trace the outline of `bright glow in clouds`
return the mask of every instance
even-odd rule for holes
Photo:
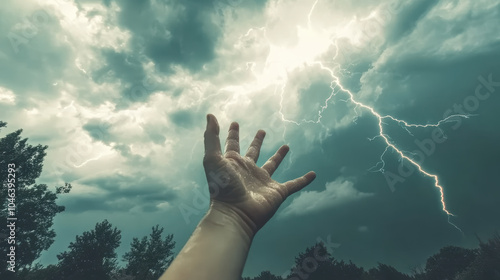
[[[91,106],[77,98],[77,86],[66,80],[51,83],[63,93],[58,107],[64,107],[56,113],[59,117],[72,120],[64,126],[82,127],[92,119],[109,123],[109,141],[120,142],[120,154],[113,152],[118,147],[106,142],[96,143],[84,136],[89,131],[75,131],[76,138],[68,141],[73,145],[89,147],[77,159],[73,159],[72,166],[78,169],[107,158],[112,161],[115,168],[129,169],[127,156],[140,158],[150,164],[142,167],[151,174],[159,174],[168,181],[168,175],[158,166],[176,166],[175,162],[184,160],[181,152],[190,155],[201,152],[200,141],[194,141],[196,147],[186,147],[180,139],[198,139],[199,130],[179,131],[162,141],[163,135],[170,131],[174,124],[163,116],[181,109],[200,112],[201,106],[209,106],[208,111],[224,111],[219,117],[222,126],[227,126],[230,121],[239,118],[247,118],[251,115],[260,116],[261,123],[267,123],[264,112],[274,111],[282,122],[280,127],[274,126],[274,134],[281,132],[281,139],[271,138],[271,146],[287,140],[287,136],[302,133],[309,144],[329,135],[316,132],[315,123],[327,131],[350,125],[364,112],[371,114],[378,123],[378,136],[387,146],[381,157],[382,166],[379,170],[384,171],[384,156],[390,149],[417,167],[422,174],[433,179],[440,193],[442,208],[448,217],[452,216],[445,203],[444,191],[437,175],[428,172],[399,149],[396,143],[390,141],[384,130],[385,121],[393,121],[407,128],[436,126],[448,120],[437,120],[436,124],[410,124],[394,117],[380,113],[368,103],[382,93],[382,89],[379,85],[374,92],[355,93],[343,84],[342,78],[350,75],[346,68],[358,61],[353,58],[359,53],[361,57],[376,53],[378,43],[383,42],[383,31],[380,26],[374,27],[366,23],[375,20],[380,25],[386,24],[392,19],[386,15],[391,5],[376,5],[369,13],[346,17],[342,12],[335,9],[327,1],[294,1],[269,1],[263,26],[254,26],[248,29],[236,28],[236,22],[228,19],[223,39],[219,44],[218,56],[214,62],[207,63],[203,68],[208,71],[217,63],[227,69],[234,65],[233,72],[220,71],[213,77],[197,77],[179,66],[173,66],[174,73],[165,76],[156,72],[154,63],[144,55],[136,55],[147,77],[168,87],[182,88],[181,98],[174,98],[168,93],[148,87],[143,89],[149,95],[144,102],[138,102],[127,109],[117,110],[116,104],[109,101],[101,102],[100,106]],[[122,87],[126,87],[135,82],[121,79],[117,82],[112,80],[113,71],[101,72],[107,82],[92,83],[92,73],[106,66],[101,53],[94,52],[95,48],[110,49],[130,55],[131,33],[109,24],[118,22],[119,6],[113,1],[109,8],[99,4],[82,5],[81,11],[69,0],[62,3],[54,4],[64,36],[64,40],[76,54],[73,60],[73,70],[87,81],[83,99],[93,97],[104,91],[108,97],[118,98]],[[334,117],[324,117],[330,106],[344,106],[345,112]],[[322,82],[330,87],[330,93],[311,91],[309,87]],[[14,103],[13,97],[3,90],[1,94],[3,102]],[[33,107],[30,112],[41,112],[49,110],[51,106],[47,105],[42,109]],[[259,129],[257,121],[246,129]],[[242,138],[242,146],[247,146],[250,138]],[[343,49],[340,42],[350,45],[351,49]],[[251,25],[249,20],[242,17],[237,19]],[[468,117],[465,115],[454,115],[448,118]],[[177,174],[178,167],[167,172]],[[302,126],[296,129],[288,124]],[[307,152],[309,147],[305,146],[302,152]],[[67,152],[56,151],[61,156]],[[346,51],[352,57],[345,57]]]
[[[452,214],[447,208],[445,201],[443,185],[441,186],[437,175],[429,173],[419,164],[402,151],[397,145],[391,141],[384,131],[384,121],[391,120],[403,126],[409,132],[408,127],[434,127],[453,118],[467,118],[469,115],[454,115],[442,120],[438,120],[435,124],[411,124],[389,115],[383,115],[370,106],[359,101],[352,92],[343,85],[339,73],[342,67],[337,61],[339,53],[339,48],[337,41],[343,39],[359,42],[360,40],[355,37],[343,37],[350,34],[340,27],[340,35],[336,32],[336,28],[321,29],[313,28],[314,12],[320,0],[316,0],[307,14],[296,18],[300,20],[307,18],[307,26],[296,25],[296,40],[290,44],[272,44],[273,38],[269,37],[267,27],[261,27],[262,33],[260,39],[269,45],[269,53],[266,59],[264,69],[259,73],[252,68],[252,72],[258,80],[257,84],[267,81],[270,85],[273,84],[280,88],[280,113],[282,121],[299,125],[303,123],[320,123],[323,111],[328,108],[329,100],[339,92],[346,94],[349,101],[355,106],[354,111],[357,117],[360,113],[358,109],[363,109],[374,116],[378,123],[378,135],[387,146],[380,158],[382,163],[379,171],[384,172],[384,156],[389,149],[396,152],[403,160],[407,160],[417,168],[421,174],[433,179],[439,192],[442,209],[448,217],[448,222],[462,233],[460,228],[450,221]],[[331,76],[330,86],[332,90],[331,94],[325,101],[319,112],[316,120],[306,120],[298,121],[287,118],[283,111],[287,104],[285,99],[290,99],[291,92],[287,91],[289,73],[295,70],[313,66],[318,65]],[[355,32],[356,23],[369,20],[377,17],[377,12],[373,11],[370,15],[358,21],[352,19],[347,25],[352,34],[362,34],[363,30]],[[334,52],[327,60],[318,60],[333,48]],[[256,29],[252,28],[248,30],[245,36],[249,36]],[[282,2],[274,2],[277,7]],[[334,67],[327,67],[333,63]],[[255,66],[255,61],[250,63]],[[356,27],[362,27],[361,23]],[[303,209],[302,206],[296,209]],[[298,203],[306,200],[302,199]]]
[[[0,103],[13,104],[15,104],[15,99],[16,99],[14,94],[12,91],[2,87],[0,87]]]

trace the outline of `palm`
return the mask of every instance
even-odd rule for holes
[[[205,150],[204,165],[211,196],[211,205],[220,209],[229,210],[236,213],[256,231],[260,229],[274,214],[283,201],[291,194],[301,189],[310,183],[315,177],[315,173],[311,172],[301,177],[282,184],[270,179],[289,149],[285,144],[260,168],[256,164],[265,134],[262,130],[258,131],[245,156],[240,156],[239,137],[239,127],[237,123],[232,123],[229,130],[229,134],[226,143],[226,153],[222,154],[219,137],[219,127],[214,115],[209,115],[205,137]]]

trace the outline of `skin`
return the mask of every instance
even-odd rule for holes
[[[281,146],[275,154],[260,168],[256,164],[265,135],[265,131],[259,130],[244,156],[240,155],[239,138],[239,125],[235,122],[231,123],[225,146],[225,154],[222,153],[219,136],[219,125],[214,115],[208,113],[206,130],[204,135],[205,153],[203,163],[211,196],[209,209],[183,248],[159,280],[182,280],[193,279],[202,280],[206,279],[233,280],[240,279],[250,246],[255,235],[272,217],[287,197],[303,188],[312,182],[317,175],[313,172],[309,172],[303,176],[283,183],[276,182],[271,177],[278,167],[289,150],[287,145]]]

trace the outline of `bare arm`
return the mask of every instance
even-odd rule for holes
[[[305,187],[315,179],[315,172],[310,172],[303,176],[285,183],[277,182],[270,178],[289,150],[288,146],[284,145],[260,168],[256,164],[265,134],[263,130],[258,131],[245,156],[240,156],[239,137],[239,125],[234,122],[230,126],[224,154],[222,154],[219,136],[219,126],[215,117],[209,113],[207,117],[207,127],[205,133],[205,154],[203,162],[211,196],[210,206],[208,212],[200,222],[190,238],[176,258],[160,279],[165,280],[209,279],[228,280],[235,280],[240,279],[252,240],[255,235],[274,214],[285,199],[290,195]]]

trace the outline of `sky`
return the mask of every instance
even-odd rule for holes
[[[44,264],[57,263],[56,254],[63,252],[75,237],[106,219],[122,231],[122,244],[117,251],[120,258],[128,249],[133,237],[146,236],[157,223],[173,235],[178,253],[208,208],[209,196],[203,165],[203,136],[207,113],[215,114],[221,127],[221,139],[225,139],[231,121],[239,122],[241,147],[244,152],[258,129],[267,131],[258,165],[262,165],[283,143],[292,148],[273,178],[282,183],[314,169],[318,176],[311,185],[289,197],[254,240],[242,275],[254,276],[264,269],[285,277],[297,254],[323,240],[333,256],[369,268],[383,262],[406,272],[425,264],[425,260],[444,246],[477,247],[477,235],[485,239],[500,228],[499,116],[500,96],[500,2],[493,0],[338,1],[328,0],[150,0],[94,0],[20,1],[6,0],[0,9],[0,103],[0,120],[8,123],[1,136],[21,128],[32,145],[48,145],[43,172],[37,182],[56,187],[68,182],[74,187],[57,201],[67,209],[53,220],[57,240],[39,259]]]

